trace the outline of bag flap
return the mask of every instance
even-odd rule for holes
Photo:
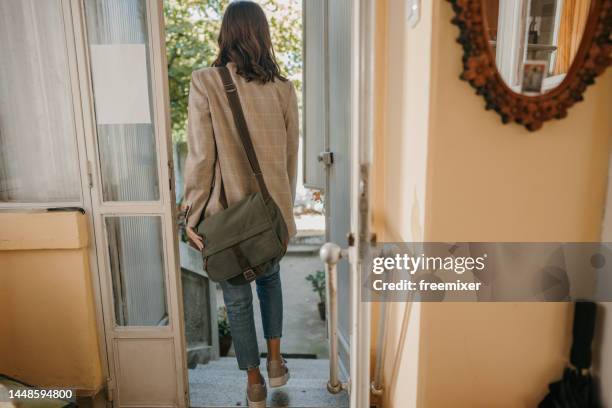
[[[257,192],[246,197],[238,202],[231,205],[226,209],[205,218],[200,224],[197,231],[204,237],[204,246],[203,255],[206,257],[223,250],[264,231],[273,228],[268,209],[261,193]]]

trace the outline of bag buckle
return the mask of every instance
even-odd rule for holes
[[[244,278],[249,281],[250,281],[256,278],[256,276],[257,276],[253,270],[249,268],[249,269],[244,272],[243,273]]]

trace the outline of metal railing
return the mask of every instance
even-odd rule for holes
[[[337,244],[328,242],[321,247],[320,252],[321,259],[325,264],[325,270],[328,282],[326,286],[327,297],[326,295],[328,318],[330,365],[330,373],[327,388],[330,393],[335,394],[347,389],[347,384],[340,382],[339,378],[338,331],[337,274],[337,263],[343,258],[347,258],[347,250],[341,248]]]
[[[376,396],[381,396],[383,392],[382,376],[384,352],[383,348],[386,343],[386,319],[387,303],[383,301],[380,305],[380,310],[378,324],[378,329],[376,347],[376,355],[375,364],[374,379],[371,384],[371,393]]]

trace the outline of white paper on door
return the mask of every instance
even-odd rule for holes
[[[151,123],[149,100],[147,65],[146,61],[146,49],[144,44],[111,44],[109,45],[91,45],[90,49],[94,92],[94,97],[97,121],[98,125],[111,124],[146,124]]]

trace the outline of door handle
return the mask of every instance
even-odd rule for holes
[[[339,245],[329,242],[323,245],[320,250],[320,258],[325,264],[325,269],[328,279],[328,283],[326,286],[326,296],[328,315],[329,349],[330,358],[329,361],[329,380],[327,384],[327,388],[330,393],[336,394],[348,388],[348,384],[339,382],[338,329],[338,314],[337,291],[337,263],[342,259],[348,257],[348,249],[342,249]]]

